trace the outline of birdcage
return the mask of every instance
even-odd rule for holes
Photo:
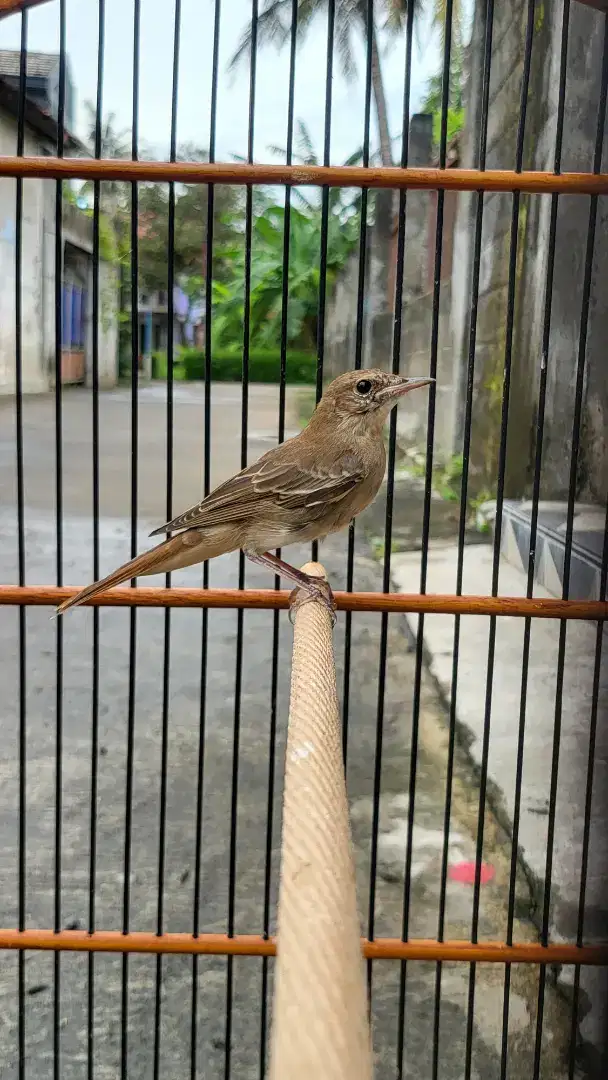
[[[183,0],[158,4],[153,17],[165,21],[164,77],[170,109],[168,161],[140,155],[143,0],[127,5],[119,17],[131,59],[131,144],[109,157],[106,100],[119,71],[116,12],[106,0],[0,0],[0,28],[19,25],[20,47],[0,54],[2,324],[0,328],[3,450],[3,676],[8,694],[3,741],[2,1076],[265,1076],[267,1071],[290,644],[289,593],[247,570],[243,554],[225,568],[234,588],[208,563],[179,583],[106,592],[72,622],[47,623],[51,610],[119,549],[138,551],[141,523],[187,499],[189,462],[202,462],[202,492],[207,495],[233,453],[235,469],[289,434],[306,399],[290,392],[298,361],[289,322],[299,207],[305,198],[316,229],[313,397],[344,367],[378,366],[437,380],[403,432],[391,414],[386,484],[374,519],[355,525],[324,561],[338,583],[336,631],[343,753],[351,807],[377,1076],[406,1077],[605,1076],[606,935],[602,915],[605,760],[602,653],[608,565],[605,450],[606,382],[603,354],[608,28],[606,0],[475,2],[470,44],[459,31],[468,9],[454,0],[422,10],[442,46],[435,117],[413,113],[417,3],[251,3],[242,54],[248,71],[246,155],[222,161],[218,99],[224,28],[235,12],[220,0],[202,14]],[[322,164],[295,151],[298,41],[317,8],[324,55],[317,67],[324,100]],[[334,81],[354,26],[363,34],[362,146],[355,163],[333,164]],[[206,155],[179,152],[180,84],[194,26],[204,29],[210,104]],[[377,27],[386,19],[402,29],[400,159],[385,138],[379,165],[372,152],[372,106],[382,135]],[[285,84],[275,86],[286,135],[282,162],[258,163],[260,52],[268,31],[285,46]],[[215,287],[224,213],[238,201],[243,225],[226,256],[241,274],[239,349],[218,343]],[[72,133],[74,104],[66,27],[73,13],[96,80],[91,153]],[[275,191],[264,240],[279,250],[279,287],[260,299],[255,259],[261,188]],[[251,331],[261,311],[280,326],[272,360],[276,392],[259,391]],[[31,24],[43,9],[55,19],[60,47],[54,59],[30,49]],[[205,225],[185,251],[179,204],[186,193]],[[124,379],[109,399],[103,392],[120,346]],[[143,280],[142,255],[153,236],[161,263]],[[500,584],[505,560],[525,583],[516,595]],[[469,570],[484,539],[486,590]],[[337,273],[335,232],[352,239]],[[185,265],[198,271],[196,297],[188,296]],[[241,425],[238,453],[228,421],[236,407]],[[251,430],[258,394],[267,430]],[[163,214],[154,218],[151,189],[163,192]],[[222,363],[239,381],[220,383]],[[200,381],[179,381],[190,364]],[[539,626],[555,633],[539,645]]]

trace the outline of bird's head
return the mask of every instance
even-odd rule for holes
[[[435,380],[427,377],[413,378],[390,373],[377,369],[363,369],[356,371],[350,371],[339,376],[328,385],[318,408],[326,420],[330,413],[339,422],[359,421],[364,426],[380,430],[391,410],[404,395],[417,388],[433,383]]]

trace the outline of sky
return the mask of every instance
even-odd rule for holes
[[[174,5],[170,0],[141,0],[141,41],[139,130],[141,139],[157,158],[167,158],[170,135]],[[177,139],[207,148],[209,139],[214,0],[182,0]],[[228,64],[244,29],[251,19],[251,0],[223,0],[220,27],[220,52],[216,156],[219,161],[246,154],[249,95],[249,72],[246,60],[234,76],[228,72]],[[104,75],[104,114],[114,113],[116,128],[132,130],[133,0],[106,0],[106,37]],[[273,145],[285,147],[289,58],[287,47],[279,54],[271,44],[259,49],[256,85],[254,159],[260,162],[278,160],[268,148]],[[76,95],[76,134],[83,138],[86,132],[85,100],[95,101],[97,77],[98,5],[94,0],[66,0],[67,48]],[[296,57],[295,116],[306,122],[320,157],[323,144],[325,104],[326,17],[320,15],[311,25]],[[347,83],[335,58],[333,87],[331,164],[340,164],[362,144],[364,123],[365,57],[358,35],[354,35],[359,77]],[[382,65],[392,134],[397,137],[401,131],[405,46],[403,37],[390,45],[381,33]],[[28,17],[28,49],[50,52],[59,51],[59,2],[53,0],[30,10]],[[427,26],[422,26],[413,48],[411,111],[419,108],[427,80],[439,64],[438,46]],[[20,15],[0,20],[0,48],[20,48]],[[377,145],[374,110],[372,105],[372,147]]]

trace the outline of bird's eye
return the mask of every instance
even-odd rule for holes
[[[362,395],[366,395],[370,393],[372,389],[372,381],[365,379],[359,381],[356,385],[356,392]]]

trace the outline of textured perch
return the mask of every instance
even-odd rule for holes
[[[330,614],[324,603],[311,599],[295,609],[291,695],[286,759],[277,948],[270,1080],[370,1080],[373,1069],[347,800],[343,765]],[[321,565],[312,563],[302,568],[306,573],[326,577]],[[296,590],[298,601],[304,596]]]

